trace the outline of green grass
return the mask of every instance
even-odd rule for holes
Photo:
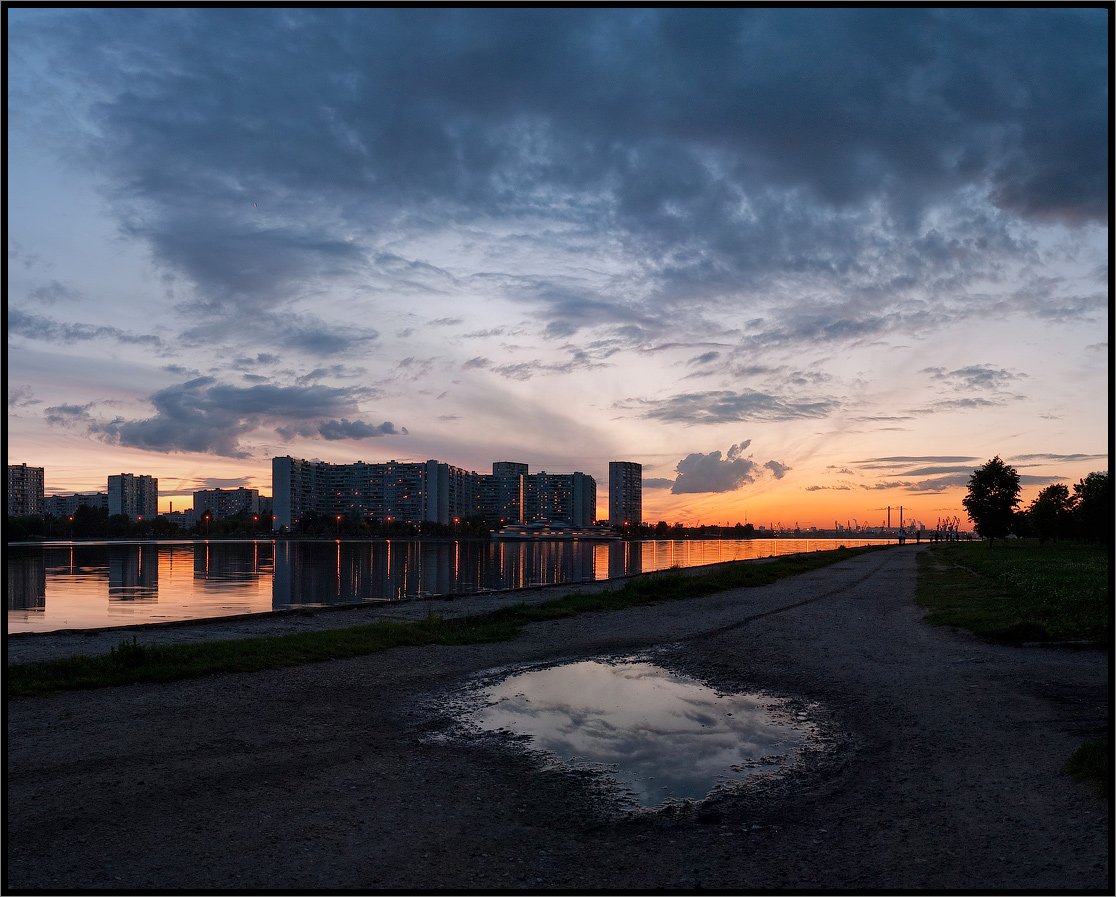
[[[247,672],[370,654],[399,646],[477,644],[514,638],[523,625],[586,613],[617,610],[656,602],[685,599],[732,589],[765,585],[782,578],[808,572],[871,551],[884,550],[882,545],[787,556],[760,563],[747,561],[728,564],[705,574],[687,575],[677,570],[633,579],[620,587],[595,593],[576,593],[537,605],[513,605],[485,615],[448,619],[432,615],[418,622],[379,622],[352,627],[261,638],[161,646],[139,644],[135,637],[101,656],[78,656],[65,659],[7,666],[5,680],[8,697],[39,695],[54,691],[103,687],[145,682],[164,682],[219,673]]]
[[[928,622],[962,628],[991,641],[1013,643],[1032,641],[1075,641],[1107,648],[1111,645],[1111,603],[1109,599],[1110,556],[1106,547],[1073,543],[1042,544],[1028,540],[997,542],[995,545],[941,542],[919,556],[918,602],[929,609]],[[1113,777],[1109,738],[1086,742],[1071,756],[1064,769],[1073,777],[1092,784],[1102,798],[1109,794]]]
[[[1065,771],[1076,779],[1093,785],[1099,795],[1105,798],[1112,790],[1112,758],[1109,738],[1105,737],[1087,742],[1077,749],[1066,764]]]
[[[964,628],[987,640],[1012,643],[1035,641],[1080,641],[1107,648],[1111,640],[1111,605],[1109,599],[1110,557],[1106,547],[1066,542],[1042,544],[1029,540],[997,542],[992,548],[982,543],[939,543],[919,556],[918,602],[929,610],[928,622]]]

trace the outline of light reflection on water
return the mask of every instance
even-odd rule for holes
[[[589,582],[666,569],[870,544],[887,544],[890,540],[753,539],[511,543],[488,541],[268,541],[82,542],[7,547],[5,568],[8,632],[46,631],[208,618],[297,607],[309,607],[513,589],[543,584]]]
[[[573,766],[601,766],[643,807],[657,807],[671,800],[703,800],[718,784],[742,780],[787,759],[804,743],[811,727],[780,712],[776,699],[747,694],[721,695],[695,680],[644,662],[607,663],[587,661],[514,675],[484,692],[488,705],[470,715],[470,721],[486,731],[506,730],[531,737],[531,746]]]

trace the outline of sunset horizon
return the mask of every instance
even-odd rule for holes
[[[961,502],[971,472],[996,455],[1019,471],[1023,509],[1045,487],[1109,469],[1108,23],[1105,9],[261,9],[8,9],[8,463],[44,467],[46,494],[104,491],[107,476],[127,472],[159,478],[159,511],[190,509],[194,490],[244,486],[271,495],[271,458],[286,455],[335,463],[433,460],[484,473],[498,460],[528,463],[531,472],[586,473],[597,481],[597,519],[608,519],[608,462],[622,459],[643,465],[643,519],[651,524],[878,527],[901,507],[907,521],[968,520]]]

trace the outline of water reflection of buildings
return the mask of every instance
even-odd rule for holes
[[[193,557],[193,573],[195,584],[203,588],[227,591],[238,586],[255,587],[262,576],[271,574],[274,564],[274,544],[270,541],[236,542],[213,542],[205,541],[191,546]]]
[[[108,560],[108,597],[110,601],[158,601],[159,569],[158,571],[159,548],[157,544],[110,546]]]
[[[598,544],[565,542],[515,543],[487,541],[439,542],[388,541],[382,542],[313,542],[283,541],[276,544],[273,585],[273,608],[312,604],[339,604],[375,600],[389,600],[527,587],[554,583],[589,581],[602,578],[629,564],[623,543]],[[598,563],[599,549],[606,550],[604,568]]]
[[[46,602],[46,576],[45,557],[43,553],[38,551],[26,553],[10,553],[5,564],[5,576],[7,587],[7,610],[18,610],[44,611]]]

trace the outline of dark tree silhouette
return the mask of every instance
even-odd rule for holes
[[[1015,507],[1019,504],[1020,478],[1016,470],[996,456],[970,475],[967,495],[962,501],[977,533],[991,542],[996,538],[1006,536],[1009,532]]]
[[[1111,541],[1114,527],[1114,506],[1112,480],[1109,471],[1090,473],[1073,486],[1074,494],[1074,503],[1073,514],[1076,533],[1079,538],[1091,541]]]
[[[1068,485],[1057,483],[1043,488],[1027,509],[1027,518],[1036,535],[1044,542],[1050,539],[1056,540],[1067,533],[1070,522],[1070,515],[1073,504]]]

